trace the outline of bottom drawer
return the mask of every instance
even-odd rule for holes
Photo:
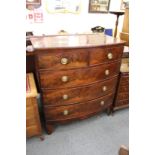
[[[78,118],[84,116],[85,116],[101,111],[106,108],[110,105],[112,104],[113,100],[113,94],[110,94],[103,97],[84,103],[77,104],[65,106],[54,107],[50,106],[44,106],[44,109],[46,121],[54,121],[65,120],[73,118]]]

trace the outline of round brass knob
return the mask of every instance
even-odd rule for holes
[[[103,86],[102,89],[104,91],[108,90],[107,89],[107,86]]]
[[[61,77],[62,82],[67,82],[69,78],[67,77],[69,76],[62,76],[62,79]]]
[[[106,103],[103,101],[101,101],[100,104],[102,106]]]
[[[108,69],[106,70],[105,71],[105,75],[109,75],[110,71]]]
[[[107,54],[108,59],[112,59],[113,58],[113,54],[112,53],[108,53],[108,56]]]
[[[68,95],[66,94],[65,94],[62,96],[63,100],[67,100],[68,99]]]
[[[63,113],[64,115],[68,115],[69,113],[69,111],[68,110],[64,110]]]
[[[68,64],[68,59],[66,58],[61,58],[61,64],[65,64],[64,65]]]

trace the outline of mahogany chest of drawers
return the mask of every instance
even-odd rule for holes
[[[56,123],[63,123],[68,122],[74,120],[83,119],[93,115],[99,112],[106,110],[110,111],[112,107],[120,68],[120,64],[124,46],[124,42],[120,40],[110,37],[102,35],[97,34],[95,35],[82,35],[52,36],[32,37],[31,41],[35,51],[35,55],[36,67],[38,78],[41,90],[43,107],[45,119],[46,126],[48,134],[52,133],[53,129],[53,125]]]

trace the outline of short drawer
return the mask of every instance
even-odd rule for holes
[[[43,89],[48,88],[54,89],[59,88],[63,88],[79,86],[87,85],[92,83],[95,82],[110,78],[118,74],[119,73],[120,63],[121,62],[116,62],[114,63],[108,64],[91,67],[80,69],[76,69],[65,71],[40,71],[40,78],[41,86]]]
[[[65,106],[54,107],[52,106],[44,106],[44,109],[46,120],[54,120],[52,121],[60,120],[64,120],[72,118],[77,118],[81,116],[90,115],[88,114],[95,113],[101,111],[111,104],[112,104],[113,98],[113,94],[112,94],[99,98],[95,100],[78,104],[71,105]]]
[[[88,64],[88,52],[86,50],[82,49],[76,49],[75,51],[71,50],[65,51],[64,49],[61,53],[60,51],[52,52],[48,53],[40,54],[37,55],[38,65],[39,69],[52,69],[50,70],[65,69],[77,68],[86,67]]]
[[[60,105],[66,105],[75,103],[82,102],[94,99],[100,97],[101,97],[109,93],[110,92],[112,93],[115,89],[117,81],[117,75],[116,77],[100,82],[94,83],[96,84],[91,84],[91,85],[78,88],[59,89],[53,90],[46,90],[42,92],[43,96],[43,101],[44,105],[51,105],[55,106]]]
[[[90,52],[90,65],[94,65],[103,63],[108,62],[114,61],[120,59],[121,59],[123,51],[124,46],[123,48],[123,46],[118,46],[118,47],[102,48],[97,48],[93,49],[93,47]]]

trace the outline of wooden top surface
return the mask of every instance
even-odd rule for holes
[[[90,47],[105,46],[110,45],[123,44],[126,42],[116,38],[114,38],[110,36],[104,35],[103,33],[99,34],[101,33],[97,34],[87,34],[69,35],[61,35],[43,36],[34,36],[30,37],[30,39],[32,43],[34,49],[40,49],[57,48],[81,48],[86,47],[84,48]]]
[[[33,73],[29,73],[25,74],[27,75],[29,79],[30,91],[26,93],[26,98],[31,97],[36,97],[38,95],[37,90],[34,79]]]

